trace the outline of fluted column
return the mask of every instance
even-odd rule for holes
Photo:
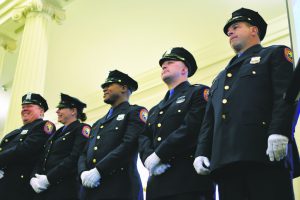
[[[64,11],[50,4],[46,1],[40,0],[33,0],[25,6],[18,9],[13,17],[14,20],[21,21],[24,17],[25,19],[24,31],[22,37],[17,65],[12,87],[12,91],[10,105],[7,119],[6,120],[4,130],[4,134],[20,126],[21,125],[20,112],[21,96],[28,92],[33,92],[43,94],[44,91],[45,75],[47,63],[48,47],[48,24],[51,19],[53,19],[58,22],[64,19]]]
[[[1,82],[3,74],[3,70],[4,66],[3,66],[6,53],[7,52],[13,52],[16,48],[16,41],[4,35],[0,34],[0,81],[1,87],[3,83]]]

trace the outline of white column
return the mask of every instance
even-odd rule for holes
[[[59,22],[64,19],[64,11],[42,0],[35,0],[30,2],[27,6],[20,9],[16,13],[12,19],[21,21],[22,17],[26,17],[24,31],[22,37],[17,65],[12,87],[12,91],[10,105],[7,119],[6,120],[4,129],[4,133],[7,133],[14,129],[19,127],[22,123],[20,117],[21,97],[28,92],[38,93],[43,95],[44,90],[46,66],[47,66],[48,45],[48,24],[51,19],[53,19]]]
[[[0,34],[0,84],[1,87],[3,83],[1,82],[2,78],[1,77],[3,76],[4,62],[5,56],[7,52],[13,52],[16,48],[16,41],[2,34]]]

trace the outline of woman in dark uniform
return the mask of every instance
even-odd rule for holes
[[[43,153],[40,160],[32,174],[33,177],[31,178],[30,183],[36,194],[35,200],[77,200],[79,184],[76,173],[77,171],[77,164],[79,156],[83,149],[89,137],[90,130],[90,126],[79,121],[86,121],[86,114],[82,111],[87,105],[76,98],[75,98],[65,94],[61,94],[61,100],[57,108],[58,121],[64,125],[53,134],[45,144]]]

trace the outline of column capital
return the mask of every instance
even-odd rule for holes
[[[22,6],[15,8],[14,14],[12,15],[12,19],[15,21],[20,21],[28,16],[37,15],[41,13],[48,15],[50,17],[59,24],[61,24],[65,19],[65,10],[55,5],[54,5],[47,1],[43,0],[33,0]]]

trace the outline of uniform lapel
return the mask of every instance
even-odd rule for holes
[[[239,64],[247,59],[256,55],[262,48],[262,46],[258,44],[250,48],[246,51],[244,53],[241,57],[236,60],[228,67],[225,69],[229,69],[229,68]],[[230,96],[238,84],[240,77],[240,75],[244,72],[249,70],[249,66],[247,65],[242,64],[240,67],[236,76],[237,76],[236,80],[234,80],[231,86],[231,88],[227,93],[225,97],[226,98]],[[224,80],[225,82],[225,77]]]
[[[130,105],[127,101],[125,102],[124,102],[119,105],[115,108],[114,109],[113,113],[107,120],[106,117],[102,118],[103,119],[101,123],[102,124],[104,124],[112,120],[117,117],[117,118],[122,116],[121,115],[121,114],[125,114],[125,112],[123,111],[127,110]]]
[[[69,134],[70,134],[70,133],[75,127],[79,125],[80,122],[77,120],[73,122],[67,126],[63,133],[60,137],[65,136]]]
[[[174,93],[171,98],[170,97],[167,101],[166,98],[168,97],[167,93],[164,99],[160,102],[159,107],[160,110],[164,109],[174,102],[174,101],[178,101],[181,96],[182,98],[182,94],[187,90],[185,89],[189,88],[190,84],[187,80],[179,85],[174,89]]]
[[[231,60],[226,68],[226,70],[227,70],[239,64],[251,56],[253,56],[253,53],[258,51],[263,48],[262,47],[259,43],[258,45],[253,45],[255,46],[251,47],[247,50],[239,57],[237,57],[237,55]]]

